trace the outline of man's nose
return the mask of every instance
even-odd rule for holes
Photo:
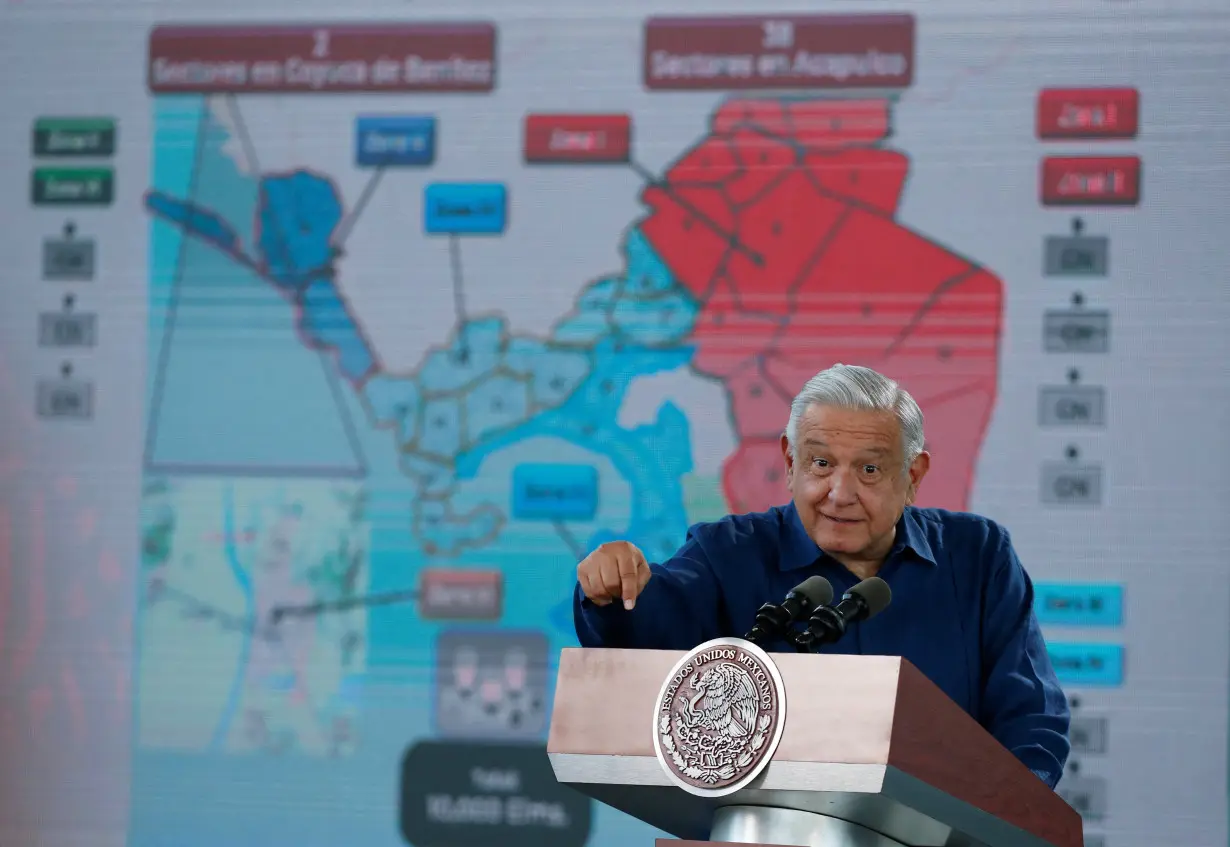
[[[850,505],[856,502],[856,481],[851,470],[837,470],[831,476],[828,497],[835,505]]]

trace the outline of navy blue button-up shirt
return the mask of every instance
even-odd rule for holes
[[[895,545],[878,574],[892,589],[892,603],[876,617],[851,625],[843,639],[820,648],[822,652],[905,657],[1053,789],[1059,781],[1070,749],[1068,703],[1052,668],[1033,609],[1033,587],[1014,550],[1007,531],[995,522],[971,514],[907,507],[897,526]],[[682,547],[665,563],[651,565],[653,575],[630,612],[618,600],[600,608],[575,589],[574,620],[581,646],[687,650],[713,638],[745,635],[762,603],[780,603],[788,591],[813,574],[829,579],[838,597],[860,579],[822,551],[805,532],[793,503],[761,513],[731,516],[692,526]],[[783,642],[765,646],[771,651],[794,651]]]

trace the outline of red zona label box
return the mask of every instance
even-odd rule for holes
[[[1037,137],[1044,140],[1076,140],[1131,139],[1136,137],[1139,127],[1139,92],[1133,88],[1071,88],[1067,89],[1044,89],[1039,93],[1037,107]]]
[[[622,114],[530,114],[525,119],[524,161],[531,163],[628,163],[630,156],[632,123],[630,116]]]
[[[1134,206],[1139,204],[1141,191],[1141,159],[1135,156],[1075,156],[1071,157],[1047,157],[1042,160],[1040,179],[1040,201],[1045,206]]]
[[[492,621],[497,620],[502,616],[504,593],[502,572],[494,569],[472,570],[466,569],[430,568],[420,572],[418,615],[425,620],[481,620]]]

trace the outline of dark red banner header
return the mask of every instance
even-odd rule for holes
[[[157,26],[149,38],[148,86],[153,93],[404,92],[483,92],[495,88],[495,26],[488,24],[329,23],[316,25],[214,26]]]
[[[650,18],[645,25],[644,85],[652,90],[748,89],[830,89],[903,88],[913,82],[915,50],[915,20],[908,14],[873,15],[749,16],[745,17]]]

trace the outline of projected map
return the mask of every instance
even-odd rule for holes
[[[1230,138],[1219,131],[1229,10],[1210,1],[1030,5],[908,1],[896,7],[807,10],[684,3],[403,3],[386,11],[252,0],[242,9],[120,3],[115,9],[12,2],[0,14],[15,86],[5,104],[10,174],[0,384],[0,727],[12,772],[0,797],[0,843],[16,847],[84,838],[106,847],[603,847],[652,843],[661,833],[557,783],[545,751],[560,650],[576,645],[571,602],[577,562],[603,541],[627,538],[659,562],[677,550],[691,524],[788,501],[778,439],[803,380],[837,362],[871,365],[900,380],[923,405],[931,464],[918,504],[969,510],[1002,523],[1032,581],[1034,610],[1072,708],[1072,754],[1057,790],[1083,817],[1089,847],[1225,847],[1229,574],[1224,566],[1227,389]],[[1203,460],[1159,468],[1148,457],[1173,444],[1199,445]],[[1173,629],[1201,648],[1177,652],[1156,635]]]
[[[452,758],[477,764],[519,754],[501,742],[543,740],[552,651],[573,642],[570,595],[576,561],[604,539],[628,538],[657,560],[676,550],[690,522],[785,502],[778,441],[792,397],[811,374],[840,360],[868,364],[902,381],[924,407],[935,465],[921,503],[965,510],[997,388],[1003,283],[967,249],[943,244],[897,219],[911,161],[892,141],[895,94],[912,80],[913,19],[892,16],[843,19],[843,50],[865,49],[878,60],[828,54],[827,28],[751,29],[754,72],[813,93],[720,95],[660,171],[646,165],[627,114],[550,111],[525,113],[521,174],[516,179],[458,178],[444,168],[446,119],[372,98],[373,90],[471,92],[493,88],[494,37],[490,26],[231,29],[224,59],[217,29],[162,27],[152,32],[150,84],[155,97],[154,181],[144,198],[153,237],[138,741],[144,751],[258,759],[264,773],[278,761],[358,763],[387,772],[399,751],[433,774]],[[566,307],[531,322],[481,298],[470,257],[518,238],[518,220],[544,209],[521,199],[537,165],[556,169],[620,168],[628,177],[632,215],[614,237],[617,265],[575,268]],[[552,784],[543,759],[519,761],[523,793],[481,816],[484,825],[514,827],[526,803],[555,811],[521,833],[572,844],[618,837],[621,827]],[[480,822],[461,798],[484,788],[403,773],[401,832],[410,843],[442,843]],[[711,38],[709,28],[650,21],[645,86],[715,87],[712,65],[675,56],[687,39]],[[382,309],[402,309],[421,346],[410,360],[381,346]],[[366,233],[414,205],[417,231],[377,244]],[[547,254],[504,266],[507,283],[529,292]],[[452,292],[447,312],[418,314],[414,298],[440,288]],[[344,143],[302,133],[341,121],[354,128]],[[447,275],[425,270],[416,255],[447,250]],[[153,756],[150,774],[191,766]],[[803,52],[795,64],[776,61],[794,38]]]

